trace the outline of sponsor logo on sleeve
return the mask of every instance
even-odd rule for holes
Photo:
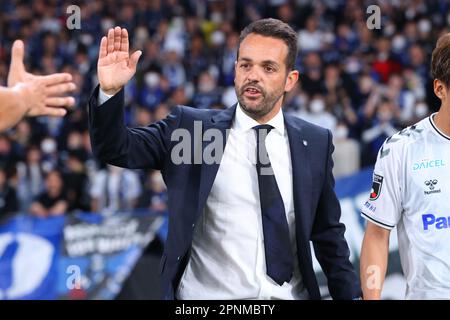
[[[378,199],[378,198],[380,195],[382,189],[383,179],[384,179],[383,176],[376,174],[373,175],[373,179],[372,188],[370,193],[370,197],[369,199],[373,201],[374,200]]]
[[[364,204],[364,207],[373,213],[375,213],[376,209],[376,206],[375,206],[368,201],[367,200]]]

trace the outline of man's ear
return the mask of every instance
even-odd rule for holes
[[[446,98],[446,88],[445,84],[441,81],[437,79],[434,79],[433,83],[434,91],[435,95],[440,99],[442,100]]]
[[[297,82],[299,78],[299,73],[297,70],[293,70],[288,73],[288,74],[285,86],[285,92],[288,92],[292,90]]]

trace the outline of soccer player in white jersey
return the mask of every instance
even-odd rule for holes
[[[392,228],[397,227],[399,251],[403,270],[407,282],[406,299],[450,299],[450,33],[439,39],[432,55],[431,74],[434,79],[434,92],[441,101],[440,110],[432,115],[388,138],[380,149],[374,170],[372,189],[369,198],[362,207],[362,216],[368,220],[361,252],[360,273],[364,299],[380,299],[388,261],[389,234]]]

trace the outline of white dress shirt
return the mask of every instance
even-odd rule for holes
[[[281,111],[267,123],[274,127],[266,137],[266,146],[278,186],[282,196],[290,232],[291,244],[294,255],[294,274],[290,282],[280,286],[266,275],[265,255],[258,182],[256,167],[256,134],[252,127],[260,124],[244,113],[238,105],[219,169],[206,203],[201,220],[194,231],[191,255],[175,295],[179,299],[306,299],[308,295],[302,283],[298,265],[295,232],[295,219],[293,197],[292,169],[289,142]]]

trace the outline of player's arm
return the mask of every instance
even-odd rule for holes
[[[360,275],[363,297],[366,300],[380,299],[382,287],[384,282],[387,268],[389,248],[389,242],[390,230],[379,226],[372,222],[368,221],[362,245],[360,263]]]
[[[360,261],[360,278],[364,299],[380,299],[387,268],[389,249],[389,241],[390,231],[397,225],[401,218],[402,206],[402,195],[401,188],[403,179],[403,163],[401,160],[403,150],[399,135],[392,138],[387,139],[379,151],[373,174],[372,188],[368,199],[361,208],[361,216],[368,221],[362,245]]]

